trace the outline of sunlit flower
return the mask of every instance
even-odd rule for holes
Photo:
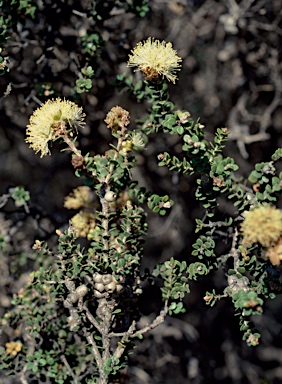
[[[55,128],[59,125],[66,126],[67,123],[72,128],[82,127],[85,123],[83,121],[85,115],[82,111],[82,108],[78,107],[75,103],[58,98],[56,99],[49,100],[39,108],[35,110],[30,119],[30,123],[27,127],[27,135],[26,142],[29,143],[31,148],[37,153],[41,150],[41,157],[50,153],[48,146],[48,142],[53,140],[57,137]]]
[[[96,224],[95,216],[93,213],[82,211],[80,211],[80,212],[73,217],[72,216],[71,223],[75,229],[76,235],[79,237],[86,237],[89,235],[90,231],[94,229]]]
[[[121,127],[125,127],[130,124],[129,112],[119,106],[116,106],[112,108],[111,109],[108,113],[105,120],[104,120],[107,125],[107,128],[112,129],[113,132],[117,132]]]
[[[18,341],[19,342],[15,342],[13,341],[5,344],[6,348],[6,353],[7,355],[11,355],[16,356],[22,349],[22,343]]]
[[[137,70],[141,70],[147,80],[153,80],[157,79],[159,75],[166,78],[174,83],[177,78],[174,71],[180,70],[181,65],[179,64],[182,60],[178,55],[177,57],[177,52],[172,48],[172,44],[164,41],[160,42],[160,41],[150,37],[144,42],[139,42],[136,46],[132,51],[132,55],[129,55],[129,60],[127,64],[130,67],[137,67]]]
[[[244,213],[245,218],[241,226],[243,237],[243,244],[249,244],[260,243],[264,247],[269,247],[281,237],[282,233],[282,212],[274,207],[270,206],[261,206],[250,211]]]
[[[83,207],[86,207],[93,202],[93,194],[91,191],[90,187],[86,186],[80,186],[75,189],[65,198],[64,207],[68,209],[79,209]]]

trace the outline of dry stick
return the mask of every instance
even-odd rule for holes
[[[106,303],[106,309],[105,314],[103,318],[103,328],[102,337],[103,351],[102,356],[103,364],[105,365],[107,361],[111,356],[110,351],[110,344],[109,331],[111,326],[112,314],[114,307],[114,301],[113,301]]]
[[[62,354],[61,359],[69,371],[73,379],[75,384],[79,384],[79,381],[77,377],[74,373],[67,360],[64,354],[63,356]]]
[[[103,362],[102,357],[95,342],[92,334],[88,331],[87,331],[86,327],[83,327],[83,332],[87,340],[91,346],[92,348],[92,352],[94,356],[98,368],[99,374],[100,384],[107,384],[107,377],[104,372],[103,368],[104,366]]]
[[[233,257],[233,263],[234,269],[236,272],[240,265],[239,262],[240,264],[239,252],[236,248],[236,244],[238,239],[238,229],[236,229],[233,239],[232,244],[231,251],[230,249],[229,256],[232,257]]]
[[[164,320],[168,312],[168,302],[166,299],[165,304],[163,310],[160,311],[160,313],[154,320],[151,324],[149,324],[141,329],[137,331],[136,330],[136,321],[133,321],[130,327],[127,332],[121,333],[114,333],[114,332],[109,334],[108,337],[122,337],[115,352],[114,351],[113,358],[115,359],[119,359],[122,355],[126,347],[126,344],[129,338],[133,339],[155,328],[161,324]]]
[[[87,309],[86,305],[83,305],[82,307],[84,310],[88,319],[97,330],[101,335],[102,333],[102,327],[90,312],[88,308]]]
[[[260,126],[260,132],[265,132],[268,127],[269,127],[271,120],[271,116],[274,111],[279,105],[281,102],[282,85],[281,76],[278,70],[279,66],[278,59],[276,58],[274,65],[272,65],[271,77],[275,86],[274,96],[270,104],[266,107],[264,112],[261,117]]]
[[[25,366],[19,376],[19,378],[22,384],[28,384],[28,382],[26,378],[25,377],[26,368]]]

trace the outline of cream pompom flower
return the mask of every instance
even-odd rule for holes
[[[150,37],[144,42],[139,42],[136,46],[132,51],[132,55],[129,55],[129,60],[127,64],[130,67],[137,67],[137,70],[141,70],[147,80],[153,80],[157,79],[159,75],[166,78],[174,83],[177,78],[174,71],[180,70],[181,65],[179,64],[182,60],[178,55],[177,57],[177,52],[172,48],[172,44],[164,41],[154,40],[155,39]]]
[[[78,107],[75,103],[58,98],[50,100],[43,104],[40,108],[36,109],[30,118],[30,123],[27,127],[27,135],[26,142],[29,143],[31,148],[37,153],[41,150],[41,157],[51,153],[50,152],[48,146],[48,142],[57,138],[56,129],[60,124],[66,125],[67,124],[72,128],[82,127],[85,123],[83,121],[85,115],[82,111],[82,108]]]
[[[278,209],[272,206],[260,206],[250,211],[244,212],[245,219],[241,225],[241,229],[243,236],[243,244],[249,244],[260,243],[264,247],[268,247],[277,241],[278,241],[282,234],[282,212]]]
[[[76,188],[65,198],[64,207],[68,209],[78,209],[87,207],[91,206],[91,205],[93,201],[93,194],[89,186],[81,186]]]
[[[82,211],[81,211],[72,217],[70,221],[73,226],[75,230],[77,238],[78,237],[86,237],[89,235],[90,231],[95,229],[96,223],[96,218],[94,214],[90,212]]]

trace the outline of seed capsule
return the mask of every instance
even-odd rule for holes
[[[104,275],[103,275],[101,280],[102,280],[101,282],[105,285],[110,284],[112,281],[113,280],[112,275],[108,274]]]
[[[76,288],[76,292],[79,298],[80,298],[86,295],[88,291],[88,290],[87,286],[83,284],[83,285],[80,286]]]
[[[119,292],[123,289],[123,286],[121,284],[117,284],[116,287],[116,291]]]
[[[104,296],[103,293],[100,292],[96,290],[94,290],[94,296],[99,299],[103,297]]]
[[[77,302],[79,297],[78,296],[77,292],[72,292],[74,293],[70,293],[67,297],[67,300],[71,302],[71,303],[75,303]]]
[[[102,292],[106,289],[105,288],[104,284],[100,283],[95,283],[95,285],[94,286],[97,291]]]
[[[115,282],[111,282],[111,283],[106,285],[105,287],[106,291],[110,292],[108,293],[112,293],[114,292],[116,288],[116,284]]]
[[[107,191],[104,197],[104,199],[108,202],[112,202],[116,200],[116,194],[112,191]]]
[[[96,283],[101,283],[102,281],[102,275],[97,272],[96,271],[93,275],[93,281]]]

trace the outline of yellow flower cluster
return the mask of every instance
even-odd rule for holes
[[[274,207],[270,206],[261,206],[251,211],[245,212],[245,218],[241,226],[241,228],[243,235],[243,243],[248,244],[260,243],[263,247],[269,247],[274,242],[278,240],[282,234],[282,212]]]
[[[20,342],[16,342],[12,341],[5,344],[6,348],[6,353],[7,355],[11,355],[16,356],[22,349],[22,343]]]
[[[172,48],[172,44],[164,41],[154,40],[155,39],[150,37],[144,42],[139,42],[136,46],[132,51],[132,55],[129,55],[129,60],[127,64],[130,67],[137,67],[137,70],[141,70],[147,80],[156,80],[159,76],[166,77],[170,81],[174,83],[177,78],[174,71],[180,70],[181,65],[179,64],[182,60],[178,55],[177,57],[177,52]]]
[[[245,218],[241,226],[241,230],[243,235],[243,245],[251,245],[255,243],[260,243],[265,249],[266,255],[274,265],[278,265],[282,259],[282,212],[277,208],[270,206],[260,206],[244,214]]]
[[[64,207],[68,209],[80,209],[80,208],[89,206],[89,204],[91,204],[93,200],[93,195],[90,188],[87,186],[80,186],[75,189],[65,198]]]
[[[94,201],[94,195],[89,186],[81,186],[76,188],[65,198],[64,207],[68,209],[80,209],[82,210],[70,219],[71,223],[73,226],[78,237],[86,237],[90,234],[88,233],[95,228],[96,221],[95,216],[91,211],[93,211],[95,207]]]
[[[60,123],[67,124],[72,128],[82,127],[85,123],[83,121],[85,115],[82,111],[82,108],[78,107],[75,103],[58,98],[56,99],[49,100],[39,108],[35,110],[30,119],[30,123],[27,127],[27,135],[26,142],[29,143],[31,148],[37,153],[41,150],[41,157],[42,157],[50,153],[48,146],[48,142],[54,140],[56,136],[54,127]]]
[[[76,234],[79,237],[87,237],[90,232],[90,231],[94,229],[96,224],[95,215],[92,213],[84,211],[81,211],[75,215],[70,221],[74,227]]]

